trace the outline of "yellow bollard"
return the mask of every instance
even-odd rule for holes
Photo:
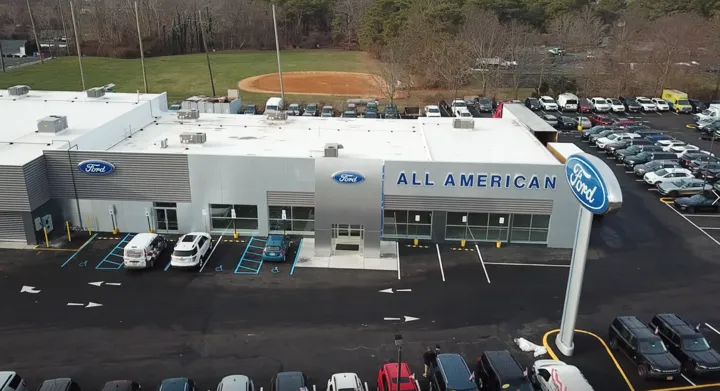
[[[466,244],[466,240],[461,240],[460,244],[462,248],[463,247],[464,248]]]
[[[71,238],[71,232],[69,224],[70,223],[66,221],[66,227],[68,238],[69,243],[72,239]]]
[[[113,228],[112,233],[115,235],[117,235],[119,231],[117,228]]]
[[[238,235],[237,231],[236,233],[235,231],[233,235],[234,239],[237,239],[239,235]]]
[[[413,243],[416,247],[419,243],[419,240],[418,239],[414,239],[413,242]]]
[[[91,237],[92,233],[90,221],[90,216],[87,216],[87,225],[89,234]]]
[[[149,227],[148,232],[148,233],[152,233],[153,232],[151,227],[150,229]]]
[[[46,244],[46,248],[49,248],[49,243],[47,230],[44,226],[43,228],[44,234]]]
[[[502,242],[498,241],[496,243],[496,248],[500,248],[501,247],[501,243]]]
[[[577,130],[580,131],[584,130],[583,129],[582,125],[580,124],[577,125]]]

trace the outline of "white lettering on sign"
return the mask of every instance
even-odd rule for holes
[[[466,187],[489,188],[511,188],[536,190],[540,189],[555,190],[557,178],[555,175],[546,175],[542,176],[534,175],[527,176],[522,174],[504,174],[472,173],[446,173],[444,180],[440,183],[445,187]],[[401,171],[398,175],[396,185],[422,186],[426,187],[435,186],[435,183],[430,172],[421,173],[415,172],[408,173]]]
[[[570,177],[570,183],[572,187],[576,190],[576,192],[583,195],[588,203],[593,203],[595,199],[595,194],[597,191],[597,186],[590,187],[585,181],[593,178],[580,164],[576,164],[573,168],[573,173]]]
[[[358,176],[350,174],[342,174],[338,176],[338,181],[344,183],[357,183],[359,179]]]
[[[104,173],[108,172],[109,166],[101,164],[89,163],[85,165],[85,172],[88,173]]]

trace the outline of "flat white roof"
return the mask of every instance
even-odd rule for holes
[[[22,165],[42,155],[42,150],[55,145],[64,148],[75,140],[136,107],[160,96],[156,94],[145,94],[141,95],[125,93],[107,93],[103,98],[87,98],[85,92],[31,91],[25,96],[10,96],[7,90],[0,90],[0,116],[3,122],[0,128],[0,165]],[[66,116],[69,128],[57,134],[37,132],[37,121],[51,115]]]
[[[179,121],[175,114],[166,114],[154,124],[145,127],[108,150],[120,152],[136,152],[171,153],[310,158],[323,156],[325,143],[338,143],[344,146],[339,152],[339,158],[357,158],[416,161],[511,163],[522,164],[560,164],[550,152],[524,127],[516,120],[506,119],[474,118],[474,129],[453,129],[453,118],[421,118],[417,120],[395,120],[352,118],[291,117],[286,121],[272,121],[260,115],[201,114],[199,120]],[[186,132],[206,132],[207,143],[201,145],[180,143],[180,134]],[[167,138],[167,148],[159,148],[160,141]]]

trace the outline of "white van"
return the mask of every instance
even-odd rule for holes
[[[123,265],[127,269],[152,268],[160,254],[167,248],[167,241],[164,236],[153,233],[139,233],[133,237],[129,243],[124,247],[124,254]]]
[[[285,110],[284,102],[282,98],[276,97],[272,97],[267,100],[265,107],[265,111],[281,111]]]
[[[15,372],[11,371],[0,371],[0,391],[26,391],[26,381],[19,375]]]
[[[577,367],[569,365],[561,361],[555,360],[538,360],[533,365],[531,381],[543,391],[593,391],[593,387],[588,382]]]
[[[695,114],[695,120],[696,125],[699,124],[699,121],[704,120],[716,119],[720,118],[720,104],[711,104],[709,108],[700,113]]]
[[[579,98],[575,95],[570,93],[564,93],[559,95],[557,101],[560,111],[565,111],[574,112],[578,111]]]

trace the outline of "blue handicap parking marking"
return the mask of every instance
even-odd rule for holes
[[[126,245],[135,235],[129,232],[105,257],[105,258],[96,265],[95,269],[100,270],[120,270],[123,266],[122,258],[124,257],[124,249]],[[116,257],[112,261],[111,257]]]
[[[263,262],[262,259],[262,251],[265,247],[261,247],[266,241],[262,239],[251,237],[234,271],[234,274],[259,274]],[[253,244],[257,244],[254,247]]]

